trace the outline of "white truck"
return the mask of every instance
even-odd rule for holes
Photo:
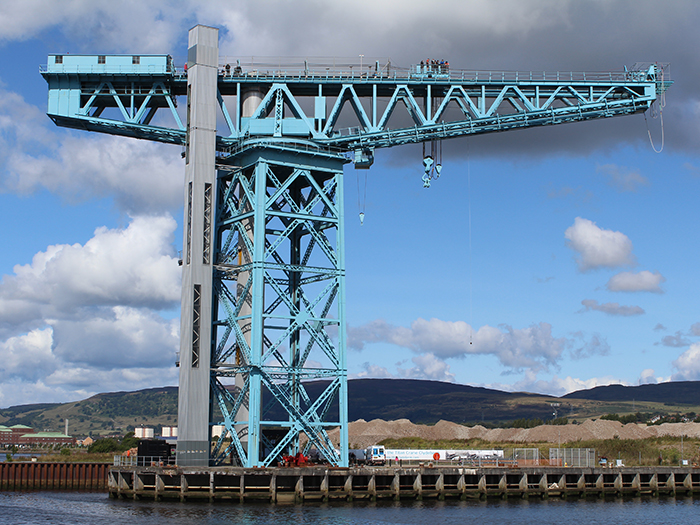
[[[485,459],[504,459],[504,451],[499,449],[474,449],[460,450],[428,449],[387,449],[381,445],[374,445],[365,449],[365,463],[369,465],[382,465],[386,464],[387,460],[402,461],[457,461]]]

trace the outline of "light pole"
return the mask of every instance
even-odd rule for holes
[[[363,60],[364,54],[361,54],[359,55],[360,59],[360,76],[362,76],[363,72]]]

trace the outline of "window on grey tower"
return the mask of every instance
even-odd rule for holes
[[[190,127],[191,105],[191,84],[188,84],[187,89],[187,98],[186,121],[186,127],[185,150],[185,158],[186,164],[189,164],[190,142]]]
[[[211,248],[210,244],[211,234],[211,219],[212,197],[212,183],[205,183],[204,200],[204,210],[203,233],[203,264],[210,264],[210,254]]]
[[[189,265],[191,261],[191,236],[192,214],[192,203],[193,183],[189,181],[188,192],[187,224],[186,251],[186,264]]]
[[[194,284],[193,305],[192,345],[192,357],[191,364],[192,368],[198,368],[199,364],[200,348],[200,342],[201,296],[201,285]]]

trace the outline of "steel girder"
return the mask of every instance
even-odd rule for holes
[[[335,465],[347,465],[347,373],[345,359],[344,287],[342,166],[345,161],[341,156],[307,157],[267,148],[248,152],[232,162],[237,166],[219,170],[216,228],[215,290],[218,313],[214,321],[216,346],[212,355],[212,399],[222,418],[211,423],[225,427],[211,457],[220,462],[232,455],[244,466],[270,466],[282,456],[315,447],[324,459]],[[327,432],[332,427],[340,430],[340,452],[336,451]],[[309,394],[307,381],[326,381],[315,398]],[[229,379],[238,377],[237,387]]]
[[[341,151],[365,151],[402,144],[623,115],[645,111],[671,85],[661,66],[655,64],[640,70],[609,73],[482,72],[455,70],[436,72],[415,66],[408,69],[372,68],[369,73],[359,74],[351,66],[317,69],[307,63],[298,69],[260,64],[251,64],[235,70],[221,68],[218,76],[219,130],[216,150],[230,155],[248,140],[280,139],[305,140]],[[101,74],[85,66],[74,71],[52,65],[55,55],[50,55],[48,67],[41,72],[49,84],[50,99],[49,115],[59,125],[184,145],[187,133],[176,109],[176,97],[187,94],[187,76],[174,67],[152,74],[135,65],[133,71],[122,65],[119,71]],[[253,89],[264,95],[251,116],[242,116],[242,94]],[[175,127],[165,126],[166,118],[155,118],[164,109]],[[71,104],[51,104],[59,95],[71,100]],[[98,56],[84,56],[82,61],[98,60]],[[116,108],[108,116],[105,108]]]

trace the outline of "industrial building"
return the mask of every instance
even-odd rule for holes
[[[9,427],[0,425],[0,445],[9,446],[29,446],[64,445],[74,445],[76,441],[75,438],[59,432],[35,432],[33,428],[23,425],[16,425]]]

